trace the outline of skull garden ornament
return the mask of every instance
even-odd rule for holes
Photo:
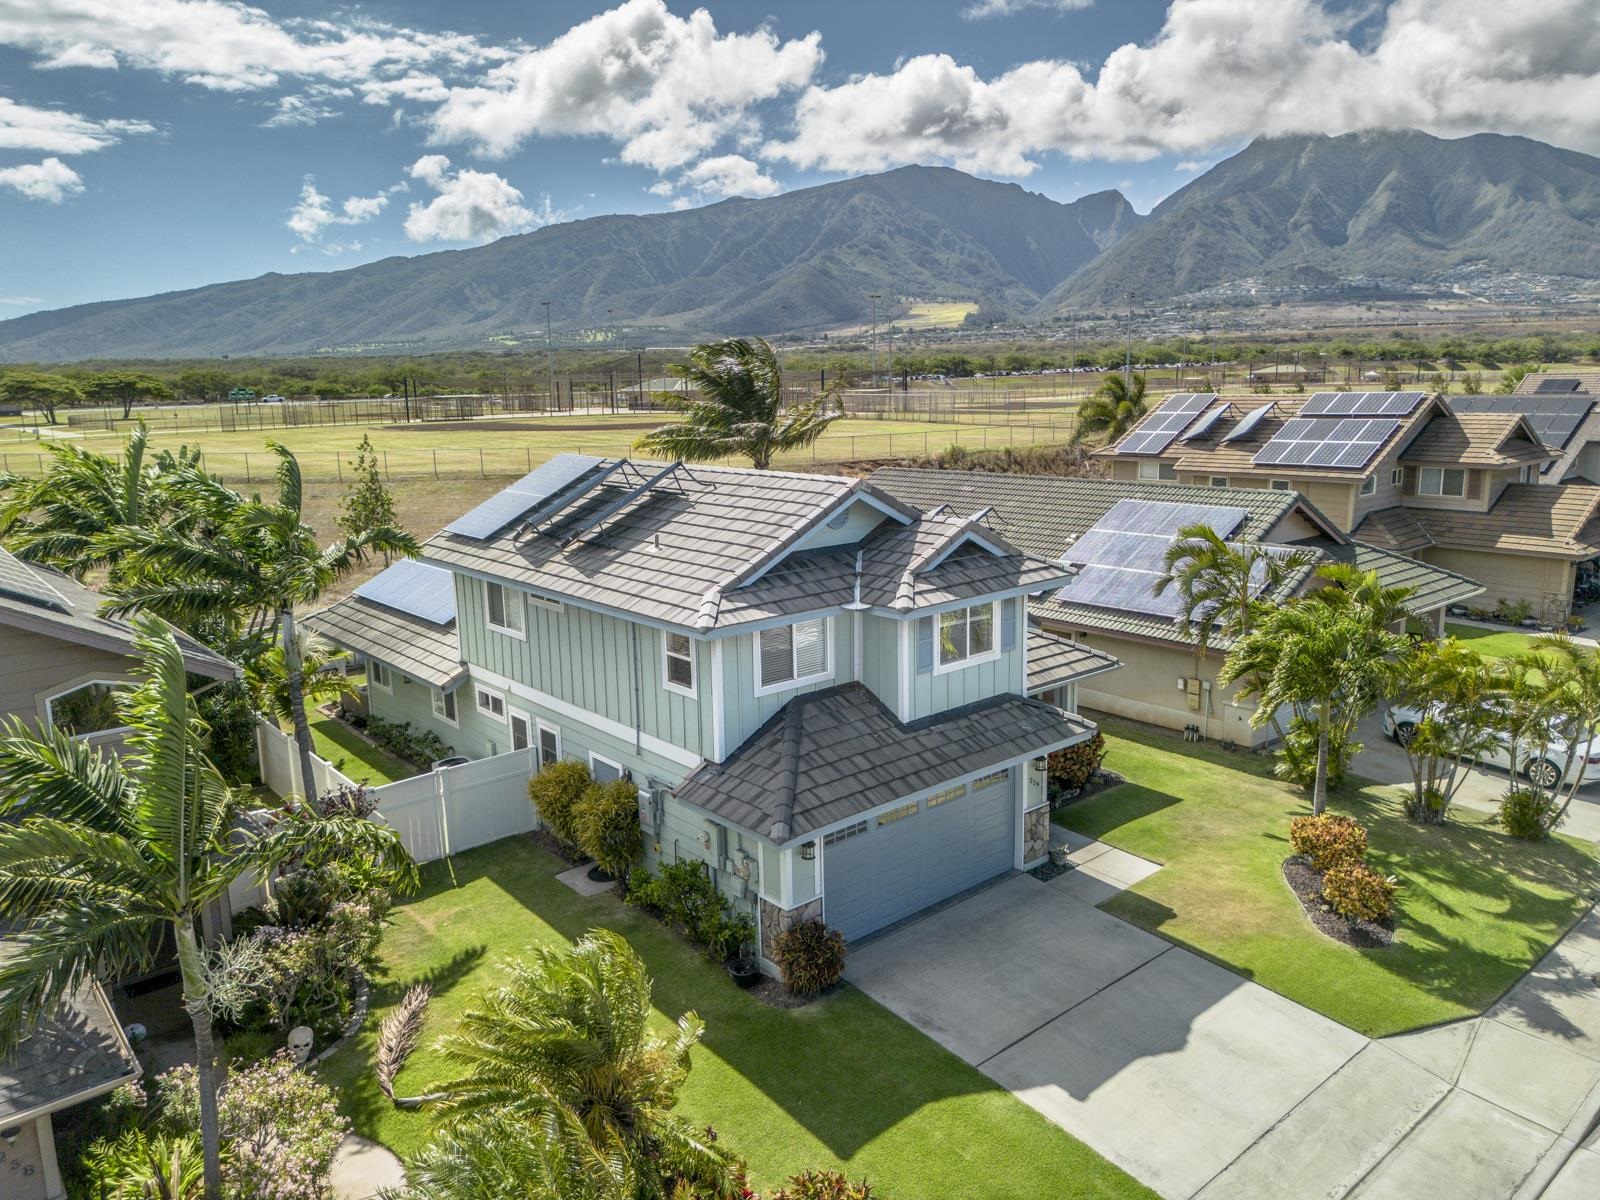
[[[310,1058],[313,1044],[313,1030],[309,1027],[302,1025],[293,1028],[288,1034],[287,1047],[296,1065],[305,1065]]]

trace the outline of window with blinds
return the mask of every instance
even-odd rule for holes
[[[758,687],[766,690],[823,679],[830,674],[827,618],[818,618],[788,626],[761,631],[758,637]]]

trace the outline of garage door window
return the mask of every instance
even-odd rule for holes
[[[877,819],[877,823],[880,827],[900,821],[916,815],[919,810],[919,804],[914,801],[882,813]]]
[[[868,822],[862,820],[827,834],[823,840],[824,846],[830,846],[864,834],[868,831]]]
[[[975,792],[989,788],[1006,782],[1009,777],[1009,768],[1007,768],[978,777],[972,783],[972,787]]]
[[[927,808],[932,809],[954,800],[964,797],[967,793],[967,787],[964,783],[956,786],[944,789],[926,798],[925,803]]]

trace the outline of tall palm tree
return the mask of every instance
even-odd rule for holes
[[[762,338],[735,339],[698,345],[691,350],[689,364],[674,364],[667,369],[688,384],[688,392],[664,391],[654,393],[654,399],[685,415],[684,421],[660,427],[641,438],[637,444],[643,449],[690,461],[708,461],[734,456],[747,457],[757,469],[768,469],[775,454],[803,448],[814,443],[843,412],[833,409],[829,392],[809,403],[785,404],[780,364],[772,346]]]
[[[220,1143],[217,1117],[212,971],[199,937],[200,914],[240,877],[270,874],[292,860],[324,864],[335,857],[367,859],[381,876],[400,885],[414,881],[414,868],[392,829],[353,816],[322,816],[313,805],[296,805],[264,825],[240,824],[241,808],[202,749],[206,731],[187,692],[184,659],[174,636],[158,619],[137,618],[138,684],[119,701],[130,754],[118,760],[56,731],[39,736],[15,719],[0,726],[0,925],[10,926],[15,951],[0,966],[0,1053],[10,1051],[27,1027],[101,970],[118,976],[151,967],[169,930],[177,949],[184,1005],[193,1025],[197,1056],[207,1199],[220,1200]]]
[[[1563,820],[1577,791],[1585,781],[1589,759],[1587,749],[1589,744],[1600,738],[1600,657],[1593,649],[1580,646],[1565,632],[1541,637],[1536,642],[1536,670],[1529,673],[1530,683],[1542,678],[1544,701],[1542,705],[1565,735],[1566,751],[1561,767],[1561,781],[1549,790],[1554,801],[1565,785],[1565,796],[1548,824],[1551,831]]]
[[[1130,379],[1121,374],[1111,374],[1106,376],[1095,393],[1082,402],[1077,411],[1077,421],[1071,440],[1076,444],[1090,434],[1103,433],[1105,442],[1111,444],[1123,437],[1146,413],[1147,407],[1145,375],[1135,372]]]
[[[107,610],[110,614],[150,610],[185,628],[221,619],[234,622],[234,643],[261,642],[269,628],[277,628],[302,778],[302,789],[313,788],[311,737],[305,710],[304,673],[294,615],[296,606],[311,604],[375,552],[411,556],[420,550],[414,537],[402,530],[382,526],[320,548],[315,531],[303,521],[303,482],[296,458],[285,446],[269,441],[268,446],[278,457],[275,501],[238,497],[208,537],[186,528],[132,526],[109,539],[124,556],[125,577]]]
[[[454,1129],[463,1133],[470,1119],[488,1116],[519,1121],[577,1149],[567,1156],[572,1167],[598,1188],[613,1188],[631,1175],[638,1200],[670,1195],[675,1180],[686,1179],[718,1195],[733,1195],[735,1161],[671,1111],[690,1067],[689,1051],[703,1035],[703,1024],[692,1012],[679,1017],[674,1033],[664,1038],[651,1031],[651,986],[643,962],[618,933],[594,929],[570,948],[537,948],[527,960],[509,964],[510,980],[463,1017],[442,1051],[462,1072],[443,1086]]]
[[[326,668],[345,653],[330,643],[302,629],[297,629],[295,654],[302,665],[301,701],[314,707],[337,701],[351,689],[340,672]],[[293,721],[293,702],[286,659],[281,645],[274,645],[245,664],[245,676],[256,711],[281,721]]]
[[[1153,587],[1157,596],[1174,587],[1181,601],[1181,628],[1194,639],[1202,657],[1216,636],[1230,642],[1248,633],[1262,614],[1273,607],[1269,598],[1298,573],[1310,569],[1320,558],[1314,551],[1303,549],[1286,550],[1257,543],[1229,543],[1207,524],[1197,523],[1182,527],[1164,555],[1164,572]]]

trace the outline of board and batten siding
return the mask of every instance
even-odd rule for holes
[[[914,660],[912,678],[910,719],[915,720],[1002,694],[1024,694],[1021,629],[1018,614],[1019,599],[1002,600],[999,605],[999,626],[994,633],[1002,648],[999,656],[973,664],[939,671],[933,666],[937,661],[936,648],[930,659],[918,646],[918,637],[922,635],[921,621],[930,621],[931,637],[937,638],[938,617],[918,618],[913,630],[912,649]]]
[[[759,634],[744,634],[725,639],[722,650],[725,700],[726,744],[731,753],[795,697],[854,681],[853,622],[849,613],[835,613],[830,619],[830,677],[810,683],[757,696],[756,659]]]
[[[46,698],[97,680],[131,681],[134,664],[130,658],[113,652],[7,626],[1,636],[4,648],[0,655],[0,716],[18,716],[38,729],[43,727]]]
[[[899,694],[901,621],[869,613],[864,615],[862,622],[864,649],[862,660],[862,683],[868,688],[892,711],[897,710]]]
[[[693,698],[664,688],[662,678],[662,634],[659,630],[568,604],[557,607],[523,597],[526,637],[520,639],[488,628],[484,581],[456,574],[458,634],[464,661],[631,728],[637,721],[642,732],[705,757],[712,756],[713,720],[709,691],[710,647],[694,639],[696,694]]]

